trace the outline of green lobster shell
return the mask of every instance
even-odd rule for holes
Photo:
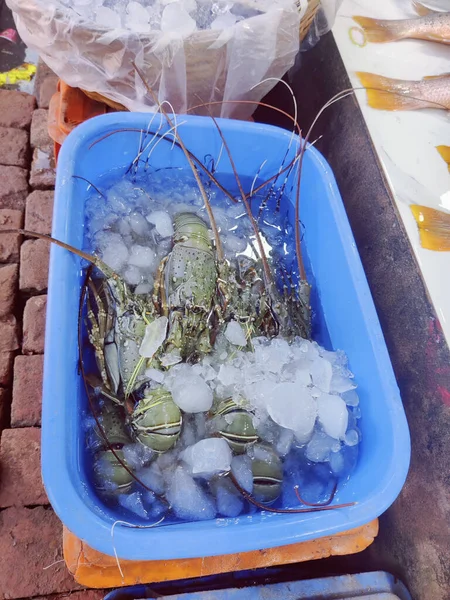
[[[283,478],[283,470],[281,460],[271,447],[266,445],[258,444],[253,447],[254,452],[254,456],[252,460],[253,486],[253,491],[252,496],[259,502],[269,505],[276,501],[280,495]]]
[[[124,463],[126,463],[123,451],[120,449],[114,449],[115,455],[111,449],[102,450],[97,454],[94,468],[95,480],[95,484],[98,490],[106,492],[121,493],[127,493],[130,489],[134,480],[130,472],[128,472],[117,458]],[[113,490],[107,485],[109,481],[117,487]]]
[[[108,441],[105,440],[103,435],[97,427],[95,431],[97,440],[96,443],[97,449],[94,468],[94,477],[96,488],[101,491],[116,493],[122,493],[126,492],[130,489],[133,482],[133,477],[120,462],[126,463],[123,451],[123,446],[132,442],[125,425],[125,414],[122,408],[113,403],[109,399],[104,399],[104,403],[100,411],[99,421],[103,431]],[[107,483],[110,482],[116,486],[113,490]]]
[[[138,402],[131,416],[131,426],[134,431],[139,442],[158,453],[162,453],[171,449],[176,443],[181,432],[182,418],[180,409],[174,402],[171,393],[163,387],[158,388],[147,392],[143,399]]]
[[[174,217],[174,245],[165,265],[165,288],[167,296],[167,303],[169,308],[177,308],[184,307],[188,304],[197,307],[209,310],[216,289],[217,273],[215,261],[215,255],[209,237],[208,228],[204,221],[194,213],[181,213]]]
[[[231,422],[226,422],[220,428],[218,432],[228,443],[230,447],[236,454],[240,454],[244,453],[249,445],[258,441],[258,436],[254,427],[252,418],[250,413],[243,408],[239,406],[230,398],[221,402],[218,407],[215,416],[232,416]]]

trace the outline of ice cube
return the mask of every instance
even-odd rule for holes
[[[330,386],[330,390],[321,390],[325,392],[331,391],[336,394],[342,394],[352,390],[356,387],[354,382],[350,378],[343,375],[335,372],[333,375]]]
[[[123,275],[126,282],[130,285],[137,285],[141,282],[142,278],[142,274],[138,268],[133,266],[128,266],[125,270]]]
[[[123,237],[131,235],[132,229],[129,221],[128,218],[124,218],[119,221],[118,228],[119,233],[120,233]]]
[[[163,11],[161,18],[161,31],[168,33],[176,34],[185,37],[191,35],[196,29],[196,23],[194,19],[192,19],[188,12],[177,3],[173,3],[166,6]]]
[[[307,388],[311,383],[310,366],[310,362],[304,359],[296,359],[285,364],[282,370],[282,376],[284,380],[286,380],[297,383],[297,384]]]
[[[183,419],[183,425],[179,442],[178,443],[181,448],[187,448],[194,445],[197,441],[196,430],[194,419],[194,415],[185,415]],[[180,454],[180,458],[183,458],[181,452]]]
[[[349,429],[345,434],[344,439],[344,443],[348,446],[353,446],[359,443],[359,436],[358,431],[354,429]]]
[[[313,383],[317,387],[324,393],[329,393],[330,389],[330,386],[333,374],[332,366],[329,361],[321,357],[317,356],[313,361],[310,366],[310,371]]]
[[[318,414],[319,420],[322,425],[325,432],[330,436],[336,439],[343,439],[348,426],[348,417],[347,406],[343,399],[338,396],[326,394],[322,394],[318,399]]]
[[[158,210],[150,213],[146,218],[148,222],[153,224],[158,234],[163,238],[167,238],[173,236],[174,231],[171,218],[168,213],[162,210]]]
[[[289,345],[286,340],[274,338],[270,344],[255,344],[255,339],[253,342],[255,349],[255,362],[261,365],[264,369],[276,374],[280,372],[285,364],[288,363],[291,357],[291,353]]]
[[[222,478],[218,483],[215,490],[218,513],[226,517],[236,517],[243,511],[244,504],[242,496],[228,478]]]
[[[119,236],[119,239],[113,238],[110,243],[107,243],[102,251],[102,259],[113,271],[119,272],[125,264],[128,258],[128,250],[126,246]]]
[[[154,251],[147,247],[136,244],[132,246],[130,254],[129,263],[131,265],[150,271],[156,267],[156,261],[157,263],[156,254]]]
[[[135,294],[141,295],[148,294],[151,292],[152,288],[152,286],[147,283],[140,283],[135,289]]]
[[[148,358],[152,358],[166,339],[168,324],[168,319],[165,315],[157,318],[146,326],[144,338],[139,349],[139,354],[143,357]]]
[[[140,492],[136,492],[127,495],[123,494],[119,494],[119,502],[121,506],[138,516],[143,518],[147,518],[148,514],[143,505],[142,496]]]
[[[211,390],[207,383],[199,376],[195,375],[190,375],[185,379],[181,377],[174,384],[171,389],[174,401],[184,412],[191,413],[196,413],[206,411],[211,408],[213,401],[213,395]]]
[[[192,13],[196,11],[197,9],[197,4],[196,0],[180,0],[181,5],[188,13]]]
[[[231,386],[236,385],[242,382],[242,373],[238,368],[233,366],[229,364],[221,364],[217,378],[223,385],[227,387]]]
[[[333,448],[336,448],[336,440],[322,431],[318,430],[314,432],[314,433],[306,448],[305,454],[308,460],[315,462],[323,462],[328,461]]]
[[[341,475],[344,471],[345,467],[345,463],[344,456],[341,452],[332,453],[330,454],[329,461],[330,467],[335,475]]]
[[[211,29],[222,30],[234,26],[237,20],[236,16],[228,11],[224,13],[217,16],[212,22],[210,26]]]
[[[173,511],[178,518],[193,521],[198,520],[211,519],[215,517],[216,513],[216,509],[213,501],[205,492],[201,487],[188,473],[185,468],[178,466],[175,471],[169,485],[166,496],[170,503]]]
[[[222,240],[226,248],[233,254],[242,253],[246,248],[247,244],[246,240],[233,233],[230,233]]]
[[[221,438],[208,438],[200,441],[184,450],[180,456],[185,463],[190,467],[191,471],[194,476],[210,477],[215,474],[224,473],[229,471],[231,466],[232,454],[229,446],[225,439]]]
[[[342,394],[343,399],[344,399],[347,405],[347,406],[354,407],[358,406],[359,402],[359,398],[357,393],[355,389],[350,389],[352,390],[347,391]]]
[[[231,471],[237,482],[243,489],[249,493],[251,493],[253,489],[253,481],[252,462],[250,457],[246,455],[242,455],[233,457],[231,464]]]
[[[131,0],[128,4],[126,10],[126,20],[127,24],[131,24],[136,23],[145,26],[149,21],[150,16],[146,9],[138,2]]]
[[[196,437],[198,440],[203,439],[206,435],[206,418],[205,414],[201,413],[197,413],[194,415],[194,419],[196,431]]]
[[[117,29],[121,27],[121,22],[120,15],[109,7],[101,6],[96,9],[95,18],[96,23],[101,26],[105,27],[109,29]]]
[[[285,382],[276,386],[267,405],[268,412],[273,421],[282,427],[292,430],[300,443],[305,443],[310,437],[313,430],[317,414],[317,405],[308,388],[303,387],[293,383]]]
[[[165,490],[164,479],[159,464],[156,462],[154,462],[148,466],[143,468],[136,472],[136,477],[157,494],[162,495]]]
[[[150,462],[154,456],[154,452],[149,448],[139,443],[131,443],[123,446],[123,451],[126,462],[129,467],[133,469],[138,469],[142,467]]]
[[[225,336],[230,343],[234,345],[244,347],[247,343],[246,337],[244,331],[239,323],[233,320],[227,324],[225,331]]]
[[[145,371],[145,375],[150,379],[158,383],[163,383],[165,377],[165,373],[164,372],[154,368],[150,368]]]
[[[144,236],[148,231],[148,225],[146,220],[143,215],[137,212],[135,212],[130,215],[129,220],[130,225],[135,234],[139,236]],[[146,14],[147,14],[146,10],[139,4]],[[131,2],[128,4],[132,4]]]
[[[275,445],[275,449],[278,455],[283,457],[287,455],[291,449],[292,443],[294,439],[294,434],[291,430],[284,428],[280,428],[280,433]]]

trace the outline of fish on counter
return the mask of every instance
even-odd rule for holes
[[[446,12],[450,10],[450,0],[432,0],[432,6],[430,6],[430,2],[421,2],[418,0],[412,0],[412,4],[414,9],[418,15],[422,16],[433,13],[438,12]]]
[[[411,205],[411,209],[419,229],[420,239],[422,247],[426,249],[437,251],[450,251],[450,214],[440,210],[418,205]]]
[[[367,92],[368,105],[376,109],[393,111],[398,110],[411,110],[431,108],[450,110],[450,73],[434,76],[429,76],[417,81],[395,79],[368,72],[357,72],[356,74]]]
[[[421,16],[408,19],[396,20],[384,20],[361,16],[354,16],[353,19],[362,29],[367,41],[377,43],[382,43],[395,41],[403,39],[418,39],[437,42],[444,44],[450,45],[450,7],[448,12],[437,12],[427,8],[419,2],[414,2],[416,10],[420,10]]]
[[[443,159],[447,164],[449,172],[450,172],[450,146],[442,145],[435,147]]]

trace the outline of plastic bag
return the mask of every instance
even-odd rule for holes
[[[304,51],[311,49],[319,40],[324,34],[331,30],[335,20],[337,12],[343,0],[321,0],[320,5],[317,11],[305,37],[302,41],[301,50]]]
[[[169,100],[175,112],[182,113],[203,103],[218,102],[207,108],[197,108],[193,112],[225,117],[246,118],[255,110],[254,101],[259,101],[276,83],[275,79],[261,82],[269,78],[281,78],[292,66],[299,48],[301,18],[310,19],[316,9],[318,0],[205,0],[105,0],[6,0],[13,13],[18,31],[26,44],[40,53],[41,57],[56,74],[70,86],[96,93],[133,111],[153,111],[162,100]],[[143,72],[158,101],[150,96],[132,65],[133,60]],[[231,100],[248,100],[251,104],[225,103]],[[325,4],[335,6],[340,0],[322,0]],[[193,30],[199,25],[206,28]]]

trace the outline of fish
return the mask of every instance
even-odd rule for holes
[[[436,148],[443,159],[447,164],[449,172],[450,172],[450,146],[442,145],[436,146]]]
[[[449,4],[448,0],[434,0],[433,4],[434,8],[427,6],[421,2],[417,0],[412,0],[412,5],[417,14],[421,16],[428,15],[434,13],[445,12],[449,9]]]
[[[448,45],[450,45],[450,12],[430,12],[423,16],[400,20],[384,20],[361,16],[354,16],[353,19],[363,30],[367,41],[375,43],[382,43],[396,41],[403,39],[418,39],[437,42]]]
[[[356,74],[367,92],[368,105],[376,109],[393,111],[398,110],[412,110],[428,108],[436,108],[450,110],[450,73],[425,77],[419,81],[394,79],[367,72],[357,72]]]
[[[421,244],[423,248],[436,251],[450,251],[450,214],[436,209],[414,204],[410,206],[412,212],[418,226]]]

